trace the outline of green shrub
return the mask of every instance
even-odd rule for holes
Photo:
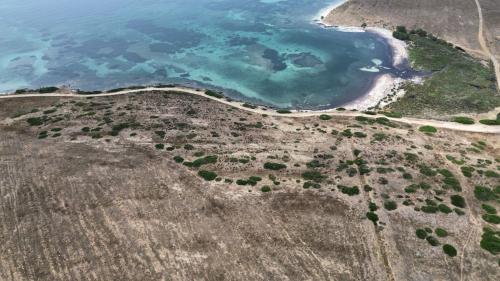
[[[492,206],[487,204],[483,204],[481,205],[483,209],[484,210],[489,214],[495,214],[497,213],[496,209]]]
[[[454,208],[454,212],[458,215],[460,216],[465,215],[465,212],[462,210],[458,208]]]
[[[437,175],[437,171],[425,165],[420,165],[419,168],[420,173],[427,176],[432,177],[436,176]]]
[[[448,205],[443,204],[439,204],[438,207],[439,211],[443,213],[448,214],[452,212],[452,209],[447,206]]]
[[[359,188],[356,186],[350,187],[346,186],[342,186],[341,188],[341,192],[350,196],[358,195],[360,191],[359,192]]]
[[[282,109],[275,111],[280,114],[289,114],[293,113],[289,110]]]
[[[207,181],[212,181],[216,179],[217,178],[217,174],[215,172],[203,170],[200,170],[198,173],[198,175]]]
[[[438,237],[446,237],[448,236],[448,232],[445,229],[441,228],[436,228],[435,232]]]
[[[331,120],[332,118],[332,116],[325,114],[323,114],[319,116],[320,119],[326,121]]]
[[[377,214],[374,212],[367,212],[366,215],[366,217],[376,225],[379,219]]]
[[[164,148],[164,144],[157,144],[156,143],[155,148],[159,150],[163,150]]]
[[[316,189],[322,188],[320,184],[309,181],[306,182],[304,182],[303,187],[304,189],[308,189],[312,187]]]
[[[490,188],[482,186],[475,186],[474,193],[476,198],[481,201],[486,201],[493,200],[497,198],[497,196]]]
[[[500,231],[495,231],[487,227],[486,226],[483,230],[482,238],[480,242],[480,246],[487,251],[494,255],[497,255],[500,251]]]
[[[265,162],[267,163],[264,163],[264,168],[270,170],[280,170],[285,169],[288,167],[284,164],[280,163],[269,162]]]
[[[421,210],[425,213],[436,213],[438,211],[438,207],[437,206],[429,205],[425,205],[421,207]]]
[[[246,103],[245,103],[241,106],[252,109],[256,109],[257,107],[257,106],[252,104]]]
[[[355,132],[354,135],[355,137],[360,138],[366,138],[367,136],[368,135],[362,132]]]
[[[488,170],[484,172],[484,175],[487,177],[493,178],[497,178],[500,177],[500,175],[494,171],[490,170]]]
[[[455,257],[457,255],[457,251],[452,245],[446,244],[444,246],[443,244],[443,249],[444,253],[451,257]]]
[[[316,171],[307,171],[303,173],[302,172],[302,176],[305,180],[309,180],[317,182],[321,182],[325,177],[320,172]]]
[[[40,117],[31,117],[26,120],[27,122],[30,126],[38,126],[43,125],[44,122],[42,118]]]
[[[497,126],[495,125],[500,125],[500,120],[496,119],[498,120],[490,119],[485,119],[478,121],[482,124],[487,125]]]
[[[452,195],[451,197],[450,195],[451,203],[451,204],[457,207],[464,208],[465,208],[466,205],[465,200],[462,196],[458,195]]]
[[[176,156],[173,158],[176,163],[182,163],[184,162],[184,158],[183,158],[180,156]]]
[[[439,242],[434,236],[430,235],[426,237],[427,242],[432,246],[438,246],[439,244]]]
[[[427,235],[428,235],[426,231],[423,229],[417,229],[416,232],[416,236],[420,239],[426,239]]]
[[[493,224],[499,224],[500,222],[500,217],[495,214],[485,214],[481,217],[487,222]]]
[[[435,127],[431,126],[421,126],[419,129],[420,132],[423,132],[429,134],[433,134],[437,132],[437,129]]]
[[[394,201],[385,201],[384,204],[384,208],[389,211],[396,210],[397,208],[397,203]]]
[[[468,166],[462,166],[461,169],[462,173],[464,176],[469,178],[472,177],[472,173],[476,170],[472,167]]]
[[[261,192],[265,192],[264,193],[272,191],[270,190],[272,189],[268,186],[264,186],[261,188]]]
[[[470,125],[475,123],[474,119],[468,117],[458,116],[460,117],[455,117],[451,120],[454,122],[455,122],[463,124]]]
[[[394,31],[393,33],[393,37],[399,40],[407,41],[411,39],[410,38],[409,34],[397,31]]]
[[[197,160],[193,161],[193,167],[198,167],[196,168],[203,166],[201,165],[213,164],[217,162],[218,158],[217,156],[211,155],[209,156],[208,156],[196,159]]]
[[[373,202],[369,202],[369,210],[373,212],[377,210],[378,208],[378,206]]]
[[[220,99],[224,97],[225,96],[221,94],[211,90],[207,90],[205,93],[206,95]]]

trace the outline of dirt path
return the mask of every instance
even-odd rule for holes
[[[363,115],[362,113],[349,111],[338,111],[334,110],[293,112],[289,114],[281,114],[271,109],[261,108],[250,108],[243,106],[244,103],[211,97],[204,94],[204,90],[184,87],[172,87],[166,88],[148,87],[143,89],[125,90],[112,93],[106,93],[87,95],[81,95],[73,92],[63,93],[35,94],[0,95],[0,100],[4,99],[34,97],[77,97],[81,98],[92,97],[99,97],[123,95],[144,92],[156,91],[169,92],[175,91],[204,97],[213,100],[244,110],[260,114],[266,114],[272,116],[276,116],[300,118],[318,116],[324,114],[328,114],[334,116],[349,116],[353,117]],[[483,133],[500,134],[500,126],[489,126],[481,124],[466,125],[458,123],[434,120],[423,119],[403,117],[404,118],[394,118],[386,117],[392,121],[415,125],[429,125],[438,128],[453,130],[458,131]],[[369,117],[370,115],[365,115]]]
[[[497,83],[497,89],[500,93],[500,65],[494,54],[490,52],[486,38],[484,36],[484,21],[483,17],[482,8],[479,0],[475,0],[476,5],[478,10],[479,20],[479,26],[478,39],[480,44],[483,51],[490,59],[492,61],[496,77]]]

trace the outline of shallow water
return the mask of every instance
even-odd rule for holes
[[[179,83],[225,89],[230,95],[274,106],[315,108],[337,106],[363,95],[375,77],[383,72],[391,72],[391,49],[383,39],[372,33],[348,33],[320,27],[310,21],[321,9],[336,1],[316,0],[104,0],[75,1],[71,0],[1,0],[0,8],[0,92],[25,87],[36,87],[54,85],[65,85],[86,90],[107,89],[131,85],[159,83]]]

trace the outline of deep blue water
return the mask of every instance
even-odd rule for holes
[[[382,38],[370,33],[351,33],[322,28],[310,21],[325,6],[339,0],[113,0],[1,0],[0,8],[0,92],[26,87],[32,88],[53,85],[65,85],[86,90],[107,89],[131,85],[161,83],[180,83],[225,89],[230,95],[276,106],[299,106],[308,107],[337,106],[363,95],[379,73],[365,71],[377,65],[391,67],[392,61],[390,48]],[[391,70],[378,67],[383,72]]]

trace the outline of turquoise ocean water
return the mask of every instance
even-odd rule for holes
[[[53,85],[67,85],[85,90],[100,90],[139,84],[178,83],[222,89],[231,96],[264,104],[282,107],[316,108],[337,106],[363,95],[376,77],[382,73],[392,71],[391,49],[383,39],[372,33],[352,33],[323,28],[312,22],[312,18],[323,8],[336,2],[331,0],[103,0],[1,0],[0,8],[0,92],[26,87],[32,88]]]

